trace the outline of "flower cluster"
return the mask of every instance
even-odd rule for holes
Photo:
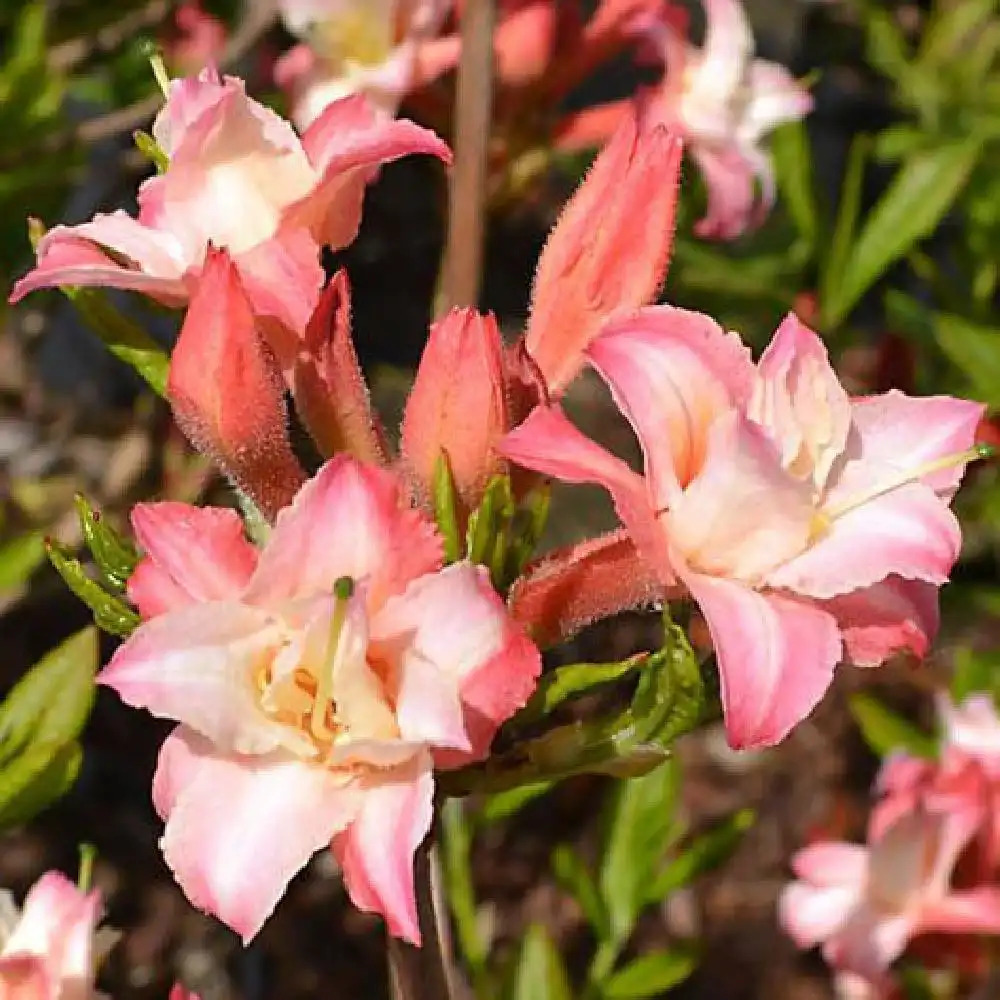
[[[780,907],[781,924],[801,948],[822,945],[824,957],[836,971],[844,995],[877,999],[894,995],[889,967],[910,948],[934,965],[949,957],[949,942],[965,935],[1000,934],[1000,720],[990,696],[974,695],[957,707],[944,695],[938,701],[943,738],[938,759],[930,761],[899,752],[886,759],[875,786],[878,799],[870,817],[866,846],[840,842],[817,842],[800,851],[792,861],[797,880],[784,890]]]
[[[121,212],[50,231],[39,243],[37,265],[16,287],[14,297],[48,286],[104,285],[136,291],[186,311],[165,387],[178,424],[196,448],[211,457],[261,516],[253,543],[236,512],[167,502],[137,505],[131,522],[144,555],[127,587],[142,620],[98,678],[128,703],[178,723],[162,747],[153,786],[165,858],[190,900],[251,939],[313,853],[331,846],[356,906],[383,915],[392,934],[420,943],[412,858],[433,822],[435,773],[486,759],[495,734],[529,699],[541,670],[539,648],[617,610],[680,597],[700,606],[715,645],[728,738],[735,748],[774,744],[813,709],[841,660],[872,667],[902,649],[922,656],[936,627],[936,596],[958,554],[961,533],[948,505],[972,451],[981,406],[945,397],[914,399],[897,392],[852,400],[841,386],[818,336],[789,315],[756,365],[739,337],[702,315],[656,304],[672,241],[684,127],[651,101],[631,106],[567,207],[539,259],[528,324],[514,344],[506,346],[492,316],[459,308],[433,324],[403,419],[397,455],[373,411],[352,343],[347,275],[325,276],[320,253],[349,244],[358,230],[364,191],[382,163],[413,152],[450,160],[447,146],[426,128],[381,114],[360,94],[330,103],[301,134],[247,96],[240,81],[209,72],[174,82],[154,127],[163,170],[140,187],[138,219]],[[464,535],[491,481],[500,474],[521,499],[540,475],[604,485],[614,500],[623,527],[529,566],[513,561],[513,585],[490,573],[506,552],[452,551],[435,502],[442,477],[451,490],[451,535]],[[586,364],[604,379],[643,447],[643,475],[573,428],[557,402]],[[731,3],[718,1],[704,56],[688,56],[688,77],[714,76],[712,52],[738,28]],[[719,129],[737,135],[750,166],[762,118],[737,114],[727,89]],[[307,471],[289,440],[290,407],[311,437],[323,463]],[[737,83],[768,78],[740,45]],[[684,108],[709,104],[708,84],[697,84]]]

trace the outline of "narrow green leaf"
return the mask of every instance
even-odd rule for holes
[[[892,183],[869,215],[865,224],[850,249],[837,260],[833,287],[822,305],[830,325],[836,326],[845,318],[868,289],[885,273],[889,266],[908,253],[915,244],[932,233],[958,197],[981,153],[981,142],[976,138],[914,155],[902,165]]]
[[[592,692],[596,689],[614,682],[643,665],[649,658],[648,654],[640,653],[618,662],[610,663],[578,663],[558,667],[543,674],[532,696],[516,717],[518,724],[535,723],[569,700]]]
[[[932,759],[937,756],[937,740],[891,710],[871,695],[859,691],[850,698],[849,708],[867,744],[878,756],[883,757],[895,750],[904,750],[915,756]]]
[[[433,489],[433,504],[436,523],[444,543],[444,557],[446,564],[454,563],[462,557],[462,549],[456,502],[456,492],[453,477],[446,454],[442,450],[435,463]]]
[[[775,163],[778,187],[784,202],[800,235],[813,248],[818,240],[819,218],[814,190],[812,157],[807,128],[804,121],[785,124],[773,134],[771,142],[772,155]]]
[[[820,282],[820,307],[824,326],[835,325],[831,304],[840,293],[846,267],[852,251],[860,212],[866,164],[871,144],[870,138],[865,135],[859,135],[854,138],[850,148],[841,187],[838,211],[828,249],[822,263]]]
[[[490,825],[502,822],[514,815],[531,802],[546,794],[555,786],[550,780],[531,784],[527,784],[488,796],[478,814],[478,822],[483,825]]]
[[[688,884],[699,876],[720,866],[728,859],[755,821],[756,816],[752,809],[742,809],[711,830],[697,837],[688,847],[669,863],[663,871],[649,884],[646,897],[647,904],[658,903],[671,893]]]
[[[119,535],[91,505],[83,495],[78,493],[74,500],[84,540],[101,572],[110,585],[120,590],[124,589],[138,562],[139,557],[134,545]]]
[[[160,397],[166,396],[166,385],[169,366],[169,357],[151,337],[135,323],[121,314],[112,304],[103,289],[78,287],[63,289],[88,325],[100,338],[111,353],[134,369]]]
[[[72,787],[78,775],[82,761],[82,750],[76,741],[60,745],[48,743],[32,743],[26,751],[0,767],[0,829],[7,828],[26,823],[60,798]]]
[[[493,477],[487,486],[479,506],[470,516],[467,531],[466,549],[468,557],[474,563],[487,565],[494,551],[494,545],[498,528],[502,527],[506,519],[513,516],[514,508],[509,477],[502,475]]]
[[[938,313],[934,315],[933,322],[935,338],[942,351],[967,379],[978,397],[993,408],[1000,407],[1000,327],[984,326],[958,316]]]
[[[443,871],[448,890],[447,897],[454,921],[457,941],[463,958],[477,984],[485,974],[488,951],[479,933],[471,867],[472,831],[462,800],[451,799],[445,802],[441,811]]]
[[[563,844],[556,847],[552,854],[551,861],[552,870],[557,882],[577,903],[599,940],[605,937],[609,930],[609,917],[591,873],[577,851],[571,845]]]
[[[625,943],[645,903],[646,891],[658,868],[674,822],[674,810],[680,775],[676,762],[671,760],[645,775],[618,783],[612,793],[606,819],[606,829],[598,874],[599,891],[608,915],[613,940]]]
[[[44,533],[39,532],[27,532],[4,543],[0,548],[0,591],[12,590],[25,584],[38,567],[44,562],[46,557]]]
[[[55,749],[75,739],[82,729],[89,715],[94,695],[94,679],[98,663],[97,634],[91,626],[66,640],[48,653],[20,679],[0,705],[0,766],[30,742],[43,743]]]
[[[504,993],[504,1000],[572,1000],[573,995],[565,966],[546,929],[539,924],[531,924],[526,932]]]
[[[693,949],[682,950],[678,949],[653,951],[639,957],[611,976],[604,985],[603,992],[604,1000],[642,1000],[660,995],[678,985],[689,977],[698,965],[698,953]]]
[[[520,576],[537,548],[547,522],[550,503],[551,489],[548,483],[534,489],[521,503],[514,515],[504,570],[503,592]]]
[[[48,556],[54,567],[72,591],[91,611],[98,626],[112,635],[127,637],[140,623],[140,617],[122,601],[109,593],[87,575],[81,563],[59,544],[50,540],[47,544]]]
[[[987,693],[996,698],[1000,691],[1000,652],[995,650],[977,651],[967,648],[963,648],[956,651],[954,658],[954,670],[950,687],[951,698],[956,704],[960,704],[971,695],[979,693]]]

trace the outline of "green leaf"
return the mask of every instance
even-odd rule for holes
[[[987,693],[996,698],[1000,691],[1000,652],[994,650],[986,651],[977,651],[967,648],[962,648],[956,651],[954,658],[954,670],[950,687],[951,698],[956,704],[960,704],[972,694]]]
[[[811,247],[815,246],[818,236],[819,218],[814,191],[812,157],[807,129],[804,120],[787,124],[778,129],[772,136],[771,149],[775,164],[779,190],[800,235]]]
[[[165,397],[170,358],[151,337],[138,325],[121,314],[112,304],[103,289],[76,287],[63,289],[87,324],[103,342],[111,353],[134,369],[160,397]]]
[[[859,135],[854,138],[850,148],[841,187],[838,211],[828,249],[822,261],[819,302],[824,325],[835,325],[830,312],[830,304],[843,280],[843,275],[851,254],[860,212],[866,164],[871,144],[870,138],[865,135]]]
[[[435,463],[433,489],[433,504],[436,523],[444,543],[444,559],[446,564],[457,562],[462,556],[461,542],[457,510],[455,484],[447,456],[442,450]]]
[[[570,845],[564,844],[556,847],[552,854],[551,861],[552,870],[558,884],[575,899],[598,939],[603,939],[609,932],[609,917],[594,880],[578,852]]]
[[[604,985],[602,993],[605,1000],[641,1000],[659,995],[686,980],[697,967],[698,955],[694,949],[684,950],[655,950],[639,957],[611,976]]]
[[[646,897],[647,904],[659,903],[672,892],[688,884],[699,876],[720,866],[727,860],[742,840],[743,836],[757,819],[753,810],[743,808],[711,830],[699,836],[662,871],[649,885]]]
[[[523,709],[517,714],[516,719],[519,724],[532,723],[542,719],[568,700],[590,693],[598,688],[614,682],[640,667],[648,660],[650,654],[640,653],[618,662],[610,663],[577,663],[555,668],[542,675],[535,691]]]
[[[606,819],[606,830],[598,874],[599,891],[609,917],[612,939],[625,943],[646,901],[646,890],[657,872],[674,824],[674,809],[679,783],[679,767],[672,759],[643,776],[619,782],[613,790]]]
[[[981,153],[981,142],[976,138],[960,143],[953,143],[931,151],[916,154],[904,163],[888,189],[871,212],[848,254],[838,249],[832,288],[821,303],[828,323],[835,327],[846,317],[867,290],[885,273],[889,266],[901,258],[918,242],[932,233],[960,194]]]
[[[533,555],[540,541],[547,522],[551,496],[551,487],[546,483],[532,490],[523,500],[515,512],[511,525],[510,538],[504,566],[503,592],[519,577]]]
[[[573,996],[565,966],[546,929],[539,924],[531,924],[526,932],[504,993],[505,1000],[572,1000]]]
[[[895,750],[904,750],[916,757],[934,759],[937,755],[937,740],[891,710],[870,694],[859,692],[850,697],[849,706],[851,713],[858,725],[867,744],[878,756],[883,757]]]
[[[933,322],[936,341],[949,360],[962,372],[974,389],[976,395],[993,408],[1000,407],[1000,327],[984,326],[954,315],[944,314],[935,314]]]
[[[91,626],[77,633],[49,652],[21,678],[0,705],[0,766],[8,761],[29,743],[45,744],[55,749],[75,739],[81,731],[89,715],[94,695],[94,678],[98,664],[97,634]]]
[[[48,556],[54,567],[72,591],[91,611],[98,626],[112,635],[127,637],[140,623],[140,617],[122,601],[109,593],[87,575],[81,563],[56,542],[50,540],[47,544]]]
[[[28,532],[4,543],[0,548],[0,591],[12,590],[25,584],[38,567],[45,561],[45,538],[42,532]]]
[[[60,798],[72,787],[78,775],[82,761],[82,750],[76,741],[60,745],[45,743],[31,744],[27,750],[0,767],[0,829],[7,828],[26,823]]]
[[[78,493],[74,500],[84,540],[107,583],[119,590],[123,591],[140,558],[133,544],[121,537],[90,504],[84,496]]]
[[[533,784],[526,784],[488,796],[479,812],[477,819],[483,825],[490,825],[502,822],[514,815],[531,802],[549,792],[554,786],[554,782],[544,781]]]

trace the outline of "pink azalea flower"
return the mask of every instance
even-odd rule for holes
[[[839,383],[820,339],[791,315],[784,321],[756,367],[736,333],[726,333],[707,316],[659,305],[608,322],[585,352],[637,433],[645,455],[644,477],[575,430],[558,407],[541,407],[504,440],[503,451],[513,462],[568,481],[597,483],[609,489],[621,519],[664,590],[683,584],[700,606],[715,642],[728,737],[734,748],[775,744],[812,709],[830,683],[835,666],[843,657],[861,665],[876,665],[900,649],[923,655],[937,623],[936,588],[945,581],[959,551],[960,529],[948,505],[968,460],[982,406],[946,397],[915,399],[896,392],[851,401]]]
[[[801,949],[822,945],[824,958],[832,967],[876,986],[886,981],[886,972],[915,936],[932,932],[986,934],[1000,933],[1000,888],[987,884],[959,892],[951,886],[954,869],[963,851],[975,834],[979,813],[974,809],[940,813],[920,810],[905,814],[866,847],[850,843],[820,842],[801,850],[791,862],[798,880],[785,888],[779,901],[780,923]]]
[[[410,3],[399,0],[281,0],[279,7],[284,24],[291,33],[305,40],[285,54],[275,66],[275,81],[291,95],[293,120],[299,128],[307,128],[332,102],[357,93],[365,94],[383,117],[392,118],[405,94],[430,82],[456,64],[460,51],[460,38],[455,34],[437,38],[453,0],[419,0]]]
[[[128,703],[180,723],[162,747],[153,788],[154,804],[166,823],[162,844],[165,857],[192,903],[216,915],[248,940],[256,934],[294,876],[316,851],[330,845],[340,861],[349,894],[359,908],[383,914],[392,933],[419,944],[411,858],[431,825],[434,766],[453,766],[483,757],[498,726],[526,701],[540,669],[539,653],[509,617],[483,568],[462,562],[442,569],[441,541],[423,514],[400,506],[399,485],[391,474],[342,455],[326,464],[281,513],[262,551],[246,542],[236,513],[169,503],[137,505],[132,522],[146,555],[130,582],[130,595],[146,619],[99,676]]]
[[[707,214],[695,227],[700,236],[731,240],[762,220],[774,202],[775,192],[772,166],[762,140],[780,124],[803,118],[812,109],[812,97],[779,64],[753,58],[754,40],[740,0],[703,0],[708,21],[703,48],[691,46],[669,9],[645,31],[666,67],[659,91],[659,115],[684,136],[704,178],[708,196]],[[762,186],[759,204],[755,192],[755,180]]]
[[[83,893],[59,872],[51,871],[43,875],[30,890],[19,915],[8,893],[0,893],[0,995],[6,1000],[90,1000],[94,995],[95,962],[94,945],[95,927],[100,917],[101,905],[98,892]]]
[[[428,153],[449,161],[448,147],[432,133],[408,121],[383,121],[360,96],[332,104],[300,138],[285,121],[246,95],[242,81],[206,70],[199,77],[173,80],[167,102],[154,122],[153,135],[170,160],[165,172],[141,184],[137,219],[119,210],[77,226],[56,226],[39,241],[37,266],[16,284],[11,302],[42,286],[103,285],[142,292],[168,305],[183,305],[197,282],[210,244],[227,249],[237,264],[256,314],[301,333],[316,305],[324,279],[319,253],[324,245],[337,249],[352,241],[358,230],[364,191],[381,164],[411,153]]]

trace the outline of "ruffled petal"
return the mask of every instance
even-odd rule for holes
[[[442,555],[441,542],[431,522],[417,511],[403,508],[399,482],[391,473],[359,463],[343,454],[328,461],[300,491],[291,505],[280,512],[244,599],[267,607],[281,601],[331,592],[335,581],[344,575],[365,583],[370,609],[378,609],[391,594],[401,592],[412,579],[439,568]]]
[[[127,704],[149,710],[155,716],[181,721],[219,746],[237,753],[265,753],[287,741],[290,731],[267,719],[256,704],[255,674],[278,652],[285,635],[267,612],[240,604],[216,602],[195,604],[151,619],[139,627],[117,651],[98,677],[98,682],[114,689]]]
[[[361,780],[359,812],[346,831],[335,838],[333,848],[342,868],[346,887],[353,902],[360,910],[382,914],[390,933],[419,947],[421,940],[414,886],[414,854],[430,828],[433,811],[433,779],[429,755],[421,755],[408,764],[390,771],[376,772]]]
[[[137,539],[146,556],[128,583],[129,596],[146,618],[189,604],[205,601],[236,599],[249,581],[257,560],[257,550],[246,540],[241,517],[232,509],[198,507],[179,502],[138,503],[131,513],[131,522]]]
[[[945,582],[960,552],[961,534],[957,518],[927,485],[910,482],[832,518],[816,540],[799,555],[770,571],[766,579],[772,587],[786,589],[815,598],[825,599],[877,584],[894,575],[909,580],[919,580],[938,585]]]
[[[272,912],[292,877],[356,817],[361,802],[355,785],[326,770],[280,754],[250,757],[220,755],[212,744],[181,726],[165,742],[160,753],[154,784],[154,803],[167,822],[161,844],[165,859],[191,903],[226,923],[248,944]]]
[[[657,507],[668,507],[676,498],[678,488],[688,483],[704,462],[710,428],[719,415],[750,400],[755,374],[749,351],[735,333],[727,333],[708,316],[668,306],[654,306],[607,323],[587,351],[588,358],[609,385],[617,405],[633,426],[643,448],[646,472]]]
[[[799,947],[804,949],[813,947],[827,940],[841,929],[858,903],[859,895],[858,887],[851,886],[818,887],[802,882],[794,882],[784,888],[778,900],[778,917],[780,925]]]
[[[833,671],[841,656],[842,643],[834,618],[824,611],[782,595],[758,592],[729,580],[688,573],[683,578],[704,614],[714,642],[718,662],[727,735],[730,745],[737,749],[777,744],[812,711],[831,683]]]

